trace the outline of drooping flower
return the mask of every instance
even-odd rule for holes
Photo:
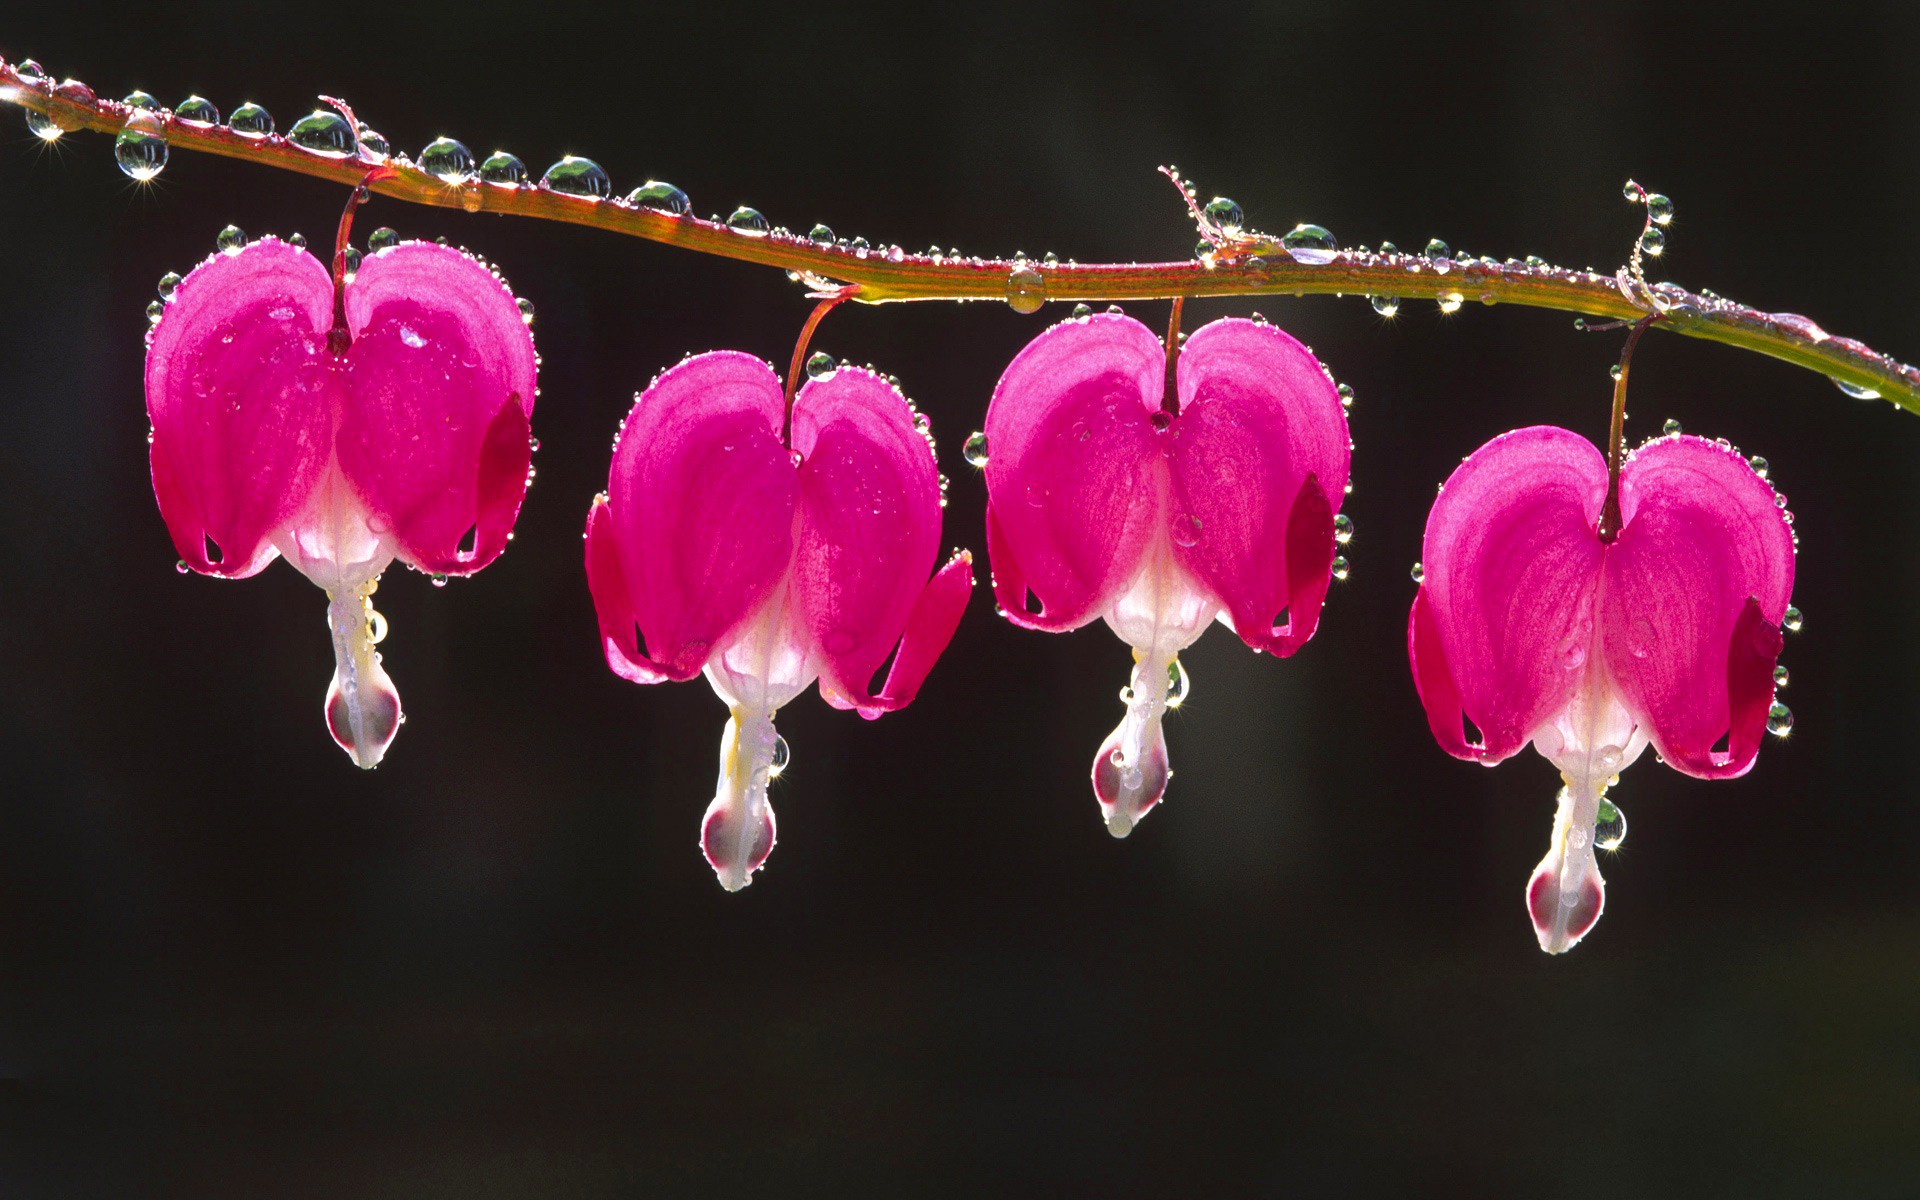
[[[638,684],[688,680],[702,672],[731,711],[722,740],[718,787],[701,826],[702,851],[728,891],[744,888],[772,850],[777,831],[766,787],[785,759],[773,717],[817,678],[827,703],[873,718],[909,703],[954,632],[971,590],[971,556],[962,550],[934,575],[941,527],[940,485],[932,450],[904,396],[874,373],[845,366],[800,388],[791,407],[790,438],[782,438],[787,405],[780,381],[767,364],[745,353],[718,351],[692,357],[664,373],[637,399],[619,434],[606,491],[591,506],[586,533],[586,567],[607,662],[615,673]],[[894,659],[883,687],[872,692],[872,678],[891,653]]]
[[[1102,314],[1065,321],[1041,334],[1018,354],[997,385],[985,422],[988,541],[996,599],[1008,619],[1029,629],[1066,632],[1101,617],[1136,653],[1124,718],[1093,759],[1092,784],[1111,833],[1123,837],[1162,796],[1171,773],[1161,719],[1185,688],[1177,656],[1217,617],[1255,650],[1291,656],[1314,633],[1335,557],[1335,513],[1349,480],[1350,440],[1337,388],[1308,349],[1273,325],[1242,319],[1220,319],[1192,333],[1170,373],[1162,343],[1148,327],[1122,314]]]
[[[1527,903],[1542,949],[1558,954],[1578,942],[1602,914],[1605,886],[1592,854],[1607,789],[1650,743],[1672,767],[1700,779],[1735,777],[1751,769],[1768,722],[1794,569],[1793,533],[1770,485],[1740,454],[1711,440],[1675,434],[1649,442],[1625,461],[1618,476],[1618,536],[1604,540],[1599,529],[1609,486],[1607,463],[1591,442],[1564,429],[1541,426],[1512,431],[1475,450],[1449,478],[1427,520],[1420,585],[1409,619],[1408,645],[1415,682],[1436,740],[1454,756],[1495,765],[1531,742],[1565,779],[1548,852],[1528,882]],[[1470,741],[1462,716],[1480,732]]]
[[[399,699],[374,647],[386,628],[369,599],[384,568],[396,558],[435,577],[471,574],[503,550],[527,487],[536,360],[531,334],[510,291],[483,263],[445,246],[409,241],[370,255],[338,290],[326,266],[305,250],[270,237],[208,259],[184,278],[149,336],[146,376],[153,482],[158,503],[184,567],[229,579],[251,576],[280,554],[326,592],[337,667],[323,709],[333,736],[361,767],[377,766],[402,721]]]

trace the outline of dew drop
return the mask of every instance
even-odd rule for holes
[[[1667,436],[1672,436],[1679,435],[1682,431],[1682,426],[1680,422],[1675,419],[1668,419],[1663,426],[1663,434]]]
[[[157,323],[164,314],[166,305],[162,301],[156,300],[149,303],[146,310],[146,314],[150,323]]]
[[[1790,733],[1794,725],[1794,718],[1790,709],[1785,705],[1776,701],[1770,706],[1766,724],[1767,731],[1774,736],[1784,738]]]
[[[275,124],[271,115],[264,107],[249,101],[234,110],[228,120],[228,128],[237,135],[251,139],[262,139],[272,136],[275,130]]]
[[[1768,460],[1760,456],[1755,456],[1748,460],[1750,468],[1762,479],[1768,479],[1770,468]]]
[[[123,98],[121,103],[129,108],[141,110],[157,110],[160,106],[156,98],[142,90],[135,90]]]
[[[967,462],[976,468],[984,469],[989,463],[988,439],[984,432],[976,431],[967,438],[963,446],[963,455]]]
[[[429,576],[432,586],[439,588],[445,588],[449,577],[443,573],[433,573]]]
[[[1205,206],[1203,212],[1208,224],[1224,236],[1231,238],[1239,236],[1244,228],[1244,214],[1240,205],[1227,197],[1216,197]]]
[[[1546,261],[1540,255],[1530,255],[1525,256],[1524,262],[1527,267],[1535,269],[1546,266]]]
[[[816,350],[805,362],[806,376],[811,380],[822,381],[830,379],[836,374],[839,364],[832,354]]]
[[[1390,241],[1383,241],[1380,246],[1379,251],[1380,255],[1385,256],[1396,255],[1400,253],[1396,244]]]
[[[188,564],[184,559],[176,560],[175,568],[178,573],[184,575],[189,573],[190,569]]]
[[[1462,306],[1464,298],[1460,292],[1448,292],[1437,297],[1437,305],[1441,313],[1450,314],[1458,312]]]
[[[235,225],[229,224],[220,231],[216,238],[216,246],[219,251],[229,254],[237,253],[248,243],[245,233]]]
[[[1332,261],[1336,257],[1338,248],[1333,235],[1323,226],[1301,223],[1282,238],[1282,246],[1295,261],[1310,265],[1322,265]]]
[[[390,227],[382,227],[377,229],[369,236],[368,243],[369,249],[376,252],[394,247],[399,244],[400,239],[398,233]]]
[[[1654,257],[1658,257],[1663,254],[1666,243],[1666,236],[1663,230],[1655,226],[1644,230],[1639,239],[1640,249],[1648,255]]]
[[[1641,186],[1636,181],[1629,179],[1623,186],[1622,192],[1623,198],[1630,202],[1639,203],[1644,199],[1646,194]]]
[[[1173,520],[1171,526],[1171,538],[1178,546],[1190,548],[1199,542],[1202,531],[1202,519],[1192,514],[1179,514]]]
[[[1105,310],[1106,314],[1118,316],[1124,313],[1123,307],[1117,303],[1110,303]]]
[[[1666,226],[1672,221],[1674,214],[1673,202],[1665,194],[1651,193],[1646,196],[1645,200],[1650,218],[1655,225]]]
[[[1030,314],[1038,311],[1046,301],[1046,285],[1044,277],[1035,269],[1021,262],[1013,267],[1009,274],[1006,285],[1006,296],[1009,306],[1017,313]]]
[[[1178,709],[1187,698],[1190,692],[1190,677],[1177,656],[1168,663],[1168,688],[1165,704],[1168,709]]]
[[[160,278],[156,290],[161,300],[170,302],[183,278],[177,273],[170,272]]]
[[[1410,573],[1413,582],[1421,585],[1424,581],[1424,567],[1422,563],[1416,562],[1412,567]]]
[[[435,139],[419,152],[417,163],[420,169],[444,184],[457,186],[465,183],[474,177],[475,165],[471,153],[465,145],[455,139],[443,136]]]
[[[1609,366],[1608,371],[1609,376],[1613,381],[1618,382],[1621,378],[1623,373],[1618,363]]]
[[[1341,406],[1346,409],[1351,409],[1354,398],[1354,392],[1350,385],[1344,384],[1338,384],[1336,390]]]
[[[1332,560],[1331,569],[1332,579],[1339,581],[1345,581],[1350,575],[1350,564],[1344,556],[1337,556]]]
[[[778,778],[788,766],[791,760],[790,748],[784,736],[776,733],[773,750],[768,769],[768,779]]]
[[[191,95],[174,109],[174,120],[187,124],[199,126],[211,126],[219,124],[221,115],[217,107],[210,101],[198,95]]]
[[[44,141],[50,142],[57,141],[64,132],[50,115],[30,108],[25,111],[24,118],[28,129],[37,137]]]
[[[769,230],[768,222],[765,217],[757,210],[747,206],[739,206],[727,219],[726,224],[733,232],[750,237],[765,237]]]
[[[1427,244],[1424,250],[1424,256],[1431,261],[1438,262],[1452,259],[1452,253],[1448,244],[1437,238],[1432,238]]]
[[[1611,801],[1603,797],[1599,802],[1595,827],[1593,833],[1593,844],[1596,849],[1610,852],[1618,850],[1626,837],[1627,825],[1623,811]]]
[[[835,239],[834,231],[828,226],[822,223],[814,226],[810,231],[808,237],[810,241],[822,245],[831,245]]]
[[[675,217],[688,216],[691,207],[689,198],[685,192],[671,183],[655,180],[649,180],[627,196],[628,203],[641,208]]]
[[[1873,388],[1850,383],[1835,377],[1830,377],[1831,382],[1844,394],[1855,399],[1868,400],[1881,398],[1881,393]]]
[[[363,260],[363,254],[356,248],[348,245],[343,252],[346,279],[351,279],[357,272]]]
[[[518,187],[526,185],[529,179],[529,172],[522,160],[509,152],[497,150],[485,159],[479,167],[478,176],[482,182],[499,187]]]
[[[358,144],[356,132],[341,115],[334,111],[317,109],[296,122],[286,135],[289,142],[310,153],[329,158],[347,158],[357,154]]]
[[[535,318],[535,307],[531,301],[524,297],[518,297],[515,302],[523,324],[531,326]]]
[[[562,194],[599,199],[605,199],[611,193],[611,182],[605,171],[594,161],[583,157],[568,155],[550,166],[539,183],[550,190]]]
[[[358,142],[361,148],[376,159],[387,159],[391,154],[391,144],[384,136],[363,123],[357,127]]]
[[[1354,530],[1353,522],[1345,513],[1338,514],[1333,518],[1334,538],[1335,542],[1340,545],[1346,545],[1351,541]]]
[[[1092,309],[1090,305],[1085,303],[1080,303],[1075,305],[1071,313],[1072,319],[1084,319],[1092,316]]]
[[[1773,681],[1776,689],[1787,687],[1789,680],[1789,671],[1784,665],[1776,665],[1773,672]]]
[[[1369,300],[1374,311],[1381,316],[1390,318],[1396,316],[1400,306],[1399,297],[1380,295],[1372,295]]]
[[[37,61],[29,58],[21,61],[16,65],[16,71],[22,78],[34,83],[42,81],[47,78],[44,70]]]
[[[295,231],[288,239],[288,244],[297,249],[305,249],[307,245],[307,240],[304,234]]]
[[[1789,606],[1784,612],[1782,622],[1782,628],[1789,632],[1797,632],[1801,630],[1804,622],[1803,614],[1797,607]]]
[[[156,177],[168,162],[168,148],[159,119],[146,109],[136,109],[116,139],[114,150],[115,159],[122,172],[137,182],[146,182]]]

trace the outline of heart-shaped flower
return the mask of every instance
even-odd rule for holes
[[[718,351],[694,356],[664,373],[636,400],[616,442],[607,491],[590,507],[585,565],[609,667],[639,684],[687,680],[702,672],[732,712],[723,737],[718,789],[702,824],[702,850],[727,890],[744,888],[774,847],[775,821],[767,796],[768,779],[784,764],[784,744],[773,727],[774,714],[817,678],[826,701],[873,718],[909,703],[954,632],[971,589],[971,556],[959,551],[929,580],[938,556],[942,504],[932,448],[903,395],[873,372],[845,366],[800,388],[792,404],[790,439],[781,381],[767,364],[745,353]],[[872,678],[891,654],[894,659],[882,688],[872,691]]]
[[[1531,742],[1565,778],[1549,851],[1528,882],[1528,906],[1542,949],[1557,953],[1574,945],[1599,920],[1605,888],[1592,854],[1605,791],[1650,743],[1670,766],[1701,779],[1736,777],[1751,769],[1768,722],[1794,569],[1793,532],[1771,486],[1743,457],[1721,443],[1678,434],[1655,439],[1627,458],[1618,475],[1618,536],[1604,539],[1599,526],[1610,483],[1606,461],[1590,441],[1565,429],[1541,426],[1506,433],[1476,450],[1453,472],[1431,510],[1425,533],[1421,582],[1409,619],[1408,645],[1415,682],[1435,737],[1448,753],[1492,766]],[[1480,730],[1477,743],[1466,734],[1463,717]]]
[[[398,697],[373,647],[386,627],[368,601],[384,568],[395,558],[435,576],[472,574],[504,548],[527,486],[537,361],[531,335],[510,291],[483,263],[445,246],[411,241],[370,255],[338,290],[327,268],[304,249],[270,238],[210,257],[182,280],[149,337],[146,374],[153,484],[161,512],[185,567],[232,579],[255,574],[280,554],[327,592],[337,667],[324,708],[332,735],[362,767],[377,766],[402,720]]]
[[[1177,657],[1217,616],[1253,648],[1290,656],[1314,633],[1335,557],[1335,511],[1349,480],[1350,440],[1337,388],[1308,349],[1272,325],[1245,319],[1220,319],[1192,333],[1170,373],[1163,344],[1148,327],[1122,314],[1101,314],[1070,319],[1040,334],[1015,357],[996,387],[986,419],[989,552],[996,598],[1007,619],[1030,629],[1065,632],[1102,617],[1136,652],[1125,717],[1093,760],[1092,784],[1111,833],[1122,837],[1162,798],[1170,773],[1161,717],[1185,690]]]

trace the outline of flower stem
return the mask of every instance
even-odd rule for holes
[[[1621,353],[1614,383],[1608,449],[1608,489],[1596,534],[1602,542],[1611,542],[1616,538],[1622,525],[1622,516],[1619,504],[1619,476],[1624,457],[1624,434],[1625,404],[1631,360],[1641,335],[1651,326],[1662,319],[1664,314],[1656,312],[1646,315],[1632,324]]]
[[[1343,250],[1324,263],[1295,262],[1277,239],[1251,235],[1222,246],[1204,261],[1092,264],[1025,262],[1017,264],[1041,275],[1047,301],[1100,303],[1177,297],[1334,294],[1435,298],[1454,293],[1489,304],[1510,303],[1610,319],[1638,320],[1646,308],[1628,297],[1635,285],[1624,277],[1518,260],[1454,262],[1445,271],[1422,255]],[[373,192],[410,203],[579,224],[708,254],[787,270],[810,280],[857,284],[862,303],[1006,299],[1014,261],[909,254],[896,261],[878,251],[817,243],[788,232],[757,237],[734,231],[718,220],[678,217],[617,201],[563,194],[540,186],[442,182],[401,157],[388,159],[389,176],[372,182]],[[1771,313],[1662,282],[1651,289],[1667,307],[1661,326],[1671,331],[1769,355],[1920,413],[1920,371],[1851,339],[1831,337],[1799,316]],[[352,186],[362,182],[367,162],[313,155],[278,136],[248,139],[223,126],[193,126],[160,109],[156,114],[171,148],[216,154]],[[62,129],[119,133],[131,111],[117,101],[54,96],[50,80],[22,76],[12,64],[0,63],[0,100],[50,114]]]
[[[1184,296],[1175,296],[1172,302],[1165,344],[1165,377],[1162,404],[1162,410],[1171,416],[1178,416],[1180,407],[1177,389],[1177,364],[1181,338],[1181,325],[1184,301]]]
[[[820,323],[833,308],[856,294],[858,290],[856,286],[821,297],[804,324],[796,342],[785,384],[785,427],[782,438],[791,446],[791,427],[793,403],[812,337]]]

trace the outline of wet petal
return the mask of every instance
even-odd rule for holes
[[[1788,603],[1795,568],[1791,533],[1771,490],[1740,455],[1707,439],[1686,436],[1656,441],[1639,451],[1623,468],[1621,482],[1622,531],[1607,555],[1603,635],[1607,663],[1625,702],[1669,765],[1700,777],[1735,776],[1749,769],[1757,752],[1772,691],[1771,675],[1780,647],[1778,624]],[[1714,752],[1715,743],[1730,735],[1728,750]]]
[[[1173,469],[1172,538],[1178,560],[1211,586],[1231,615],[1235,629],[1251,647],[1289,655],[1311,636],[1327,586],[1334,552],[1332,499],[1343,496],[1350,465],[1349,435],[1336,387],[1306,347],[1274,326],[1230,317],[1195,330],[1178,358],[1181,413],[1163,437],[1170,440]],[[1273,627],[1283,610],[1290,620],[1281,631]]]
[[[1594,590],[1601,572],[1602,546],[1595,531],[1607,484],[1605,462],[1593,444],[1566,430],[1541,425],[1504,434],[1476,450],[1451,476],[1429,515],[1423,547],[1424,577],[1408,635],[1414,670],[1435,734],[1450,753],[1493,763],[1521,748],[1544,721],[1566,706],[1583,678],[1592,637]],[[1457,708],[1479,728],[1484,740],[1476,745],[1441,728],[1458,717]]]
[[[586,574],[601,633],[603,651],[610,668],[621,677],[637,683],[650,684],[675,679],[675,675],[646,656],[639,648],[635,612],[625,578],[606,497],[601,495],[591,505],[586,535]],[[689,679],[700,672],[699,663],[677,675],[680,680]]]
[[[780,435],[784,417],[784,393],[770,366],[752,356],[727,350],[694,356],[663,374],[640,396],[625,421],[611,467],[604,520],[631,617],[645,637],[645,654],[669,677],[682,680],[699,672],[715,645],[757,609],[788,572],[799,478]],[[603,633],[619,621],[615,595],[595,590]]]
[[[792,447],[802,456],[793,561],[793,596],[809,634],[819,651],[825,689],[870,708],[878,702],[867,693],[872,676],[897,644],[935,563],[942,524],[938,476],[931,447],[915,426],[913,412],[899,392],[871,371],[843,367],[828,378],[809,382],[795,397]]]
[[[348,388],[338,440],[341,466],[378,522],[384,522],[400,549],[400,558],[425,571],[450,574],[475,572],[500,554],[526,488],[527,427],[535,398],[534,344],[509,289],[480,262],[446,246],[412,241],[368,257],[346,289],[346,313],[353,340],[348,352]]]
[[[331,379],[324,335],[331,322],[332,287],[326,271],[312,255],[268,237],[230,255],[216,254],[185,277],[151,336],[146,363],[147,406],[154,433],[150,454],[155,494],[180,557],[199,571],[234,577],[254,574],[274,558],[270,537],[304,506],[331,457]]]
[[[1008,618],[1031,629],[1072,629],[1096,617],[1136,574],[1149,536],[1164,515],[1168,473],[1151,418],[1159,410],[1164,386],[1164,351],[1148,327],[1122,315],[1103,314],[1055,325],[1028,344],[1007,368],[996,388],[985,423],[989,454],[985,475],[990,499],[989,550],[996,595]],[[1028,611],[1028,591],[1041,601],[1039,613]]]

